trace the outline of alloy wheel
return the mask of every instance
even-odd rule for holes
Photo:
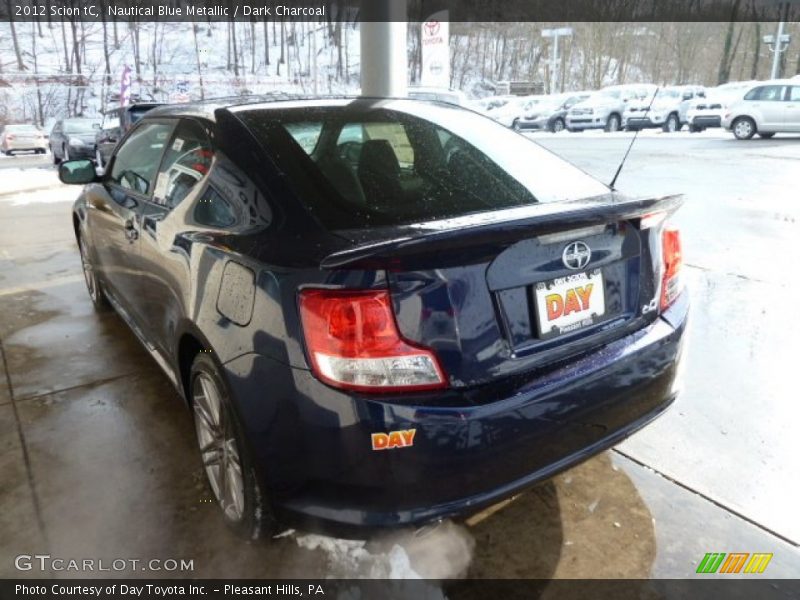
[[[236,523],[242,519],[245,507],[244,484],[241,462],[231,420],[222,402],[221,392],[212,377],[202,372],[196,375],[193,385],[193,399],[196,433],[204,467],[212,490],[226,517]]]
[[[672,133],[676,132],[678,128],[677,125],[677,120],[675,116],[670,116],[668,119],[667,123],[667,127],[668,131]]]
[[[735,123],[734,128],[734,133],[738,139],[747,139],[753,135],[754,131],[752,123],[746,119],[741,119]]]
[[[97,303],[99,290],[97,281],[93,266],[87,254],[86,248],[83,240],[79,237],[79,249],[82,267],[83,272],[88,292],[93,302]]]

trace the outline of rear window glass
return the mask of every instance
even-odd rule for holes
[[[245,122],[315,216],[330,229],[348,229],[431,221],[476,213],[568,199],[583,198],[608,193],[607,187],[528,139],[480,115],[453,107],[400,100],[360,100],[340,105],[298,106],[290,108],[236,108],[239,117]]]
[[[6,132],[23,133],[31,133],[35,134],[40,133],[39,129],[33,125],[25,124],[20,125],[10,125],[6,126]]]

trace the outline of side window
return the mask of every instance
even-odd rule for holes
[[[414,164],[414,152],[403,124],[396,122],[369,122],[364,124],[365,133],[368,140],[386,140],[391,147],[401,167],[406,168],[411,168]]]
[[[315,123],[309,122],[288,123],[285,128],[294,139],[303,149],[308,155],[312,154],[317,145],[322,128],[322,124],[318,122]]]
[[[184,119],[179,124],[169,142],[159,173],[154,193],[153,202],[171,209],[180,204],[203,178],[208,173],[213,156],[213,150],[204,128],[198,122]]]
[[[767,85],[758,87],[748,92],[744,98],[745,100],[760,101],[781,101],[783,97],[783,86],[775,85]]]
[[[800,86],[793,86],[790,88],[789,101],[792,102],[796,102],[800,101]]]
[[[362,123],[348,123],[343,127],[337,140],[337,145],[341,145],[350,142],[363,143],[364,139],[364,129]]]
[[[115,156],[109,180],[122,187],[144,195],[149,195],[152,191],[155,178],[161,158],[171,130],[173,126],[163,123],[146,123],[135,130],[119,149]]]
[[[194,220],[201,224],[213,227],[227,227],[233,225],[236,221],[236,215],[233,208],[229,202],[223,198],[210,184],[199,199],[194,209]]]

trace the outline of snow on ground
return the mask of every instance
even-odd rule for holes
[[[54,187],[32,191],[15,193],[4,193],[0,192],[0,203],[8,203],[14,206],[18,206],[34,204],[43,204],[63,202],[73,202],[77,197],[80,191],[79,187],[67,186],[59,184],[58,187]]]
[[[327,555],[329,576],[333,578],[402,579],[432,579],[436,580],[456,578],[465,575],[472,558],[475,541],[465,527],[446,521],[437,525],[415,531],[394,533],[368,541],[339,539],[315,534],[295,534],[295,540],[300,547],[312,550],[320,550]],[[441,592],[432,586],[428,598],[442,598]]]
[[[7,168],[0,171],[0,195],[52,187],[61,186],[56,170],[36,168]]]

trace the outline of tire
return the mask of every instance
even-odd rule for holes
[[[10,150],[8,150],[7,152],[6,150],[6,155],[10,157],[14,155],[14,151]]]
[[[210,488],[220,507],[225,524],[240,537],[253,540],[266,536],[272,536],[277,531],[267,498],[257,476],[243,430],[217,366],[209,354],[200,352],[192,364],[190,376],[190,392],[198,446]]]
[[[765,139],[770,139],[774,137],[775,133],[773,132],[767,132],[763,133],[758,133],[759,137]]]
[[[615,114],[611,114],[608,118],[606,123],[605,130],[607,132],[616,132],[620,130],[621,121],[619,115]]]
[[[549,129],[553,133],[557,133],[563,131],[565,128],[565,124],[563,119],[559,117],[552,121]]]
[[[89,296],[96,311],[101,312],[106,311],[111,307],[99,281],[84,241],[81,236],[78,236],[78,243],[82,269]]]
[[[736,138],[742,140],[750,140],[755,134],[757,132],[755,123],[750,117],[739,117],[732,122],[731,130]]]
[[[663,126],[663,131],[666,133],[674,133],[679,131],[681,127],[679,120],[678,115],[671,113],[668,117]]]
[[[513,130],[519,132],[521,131],[521,127],[519,121],[519,119],[514,119],[511,126]]]

